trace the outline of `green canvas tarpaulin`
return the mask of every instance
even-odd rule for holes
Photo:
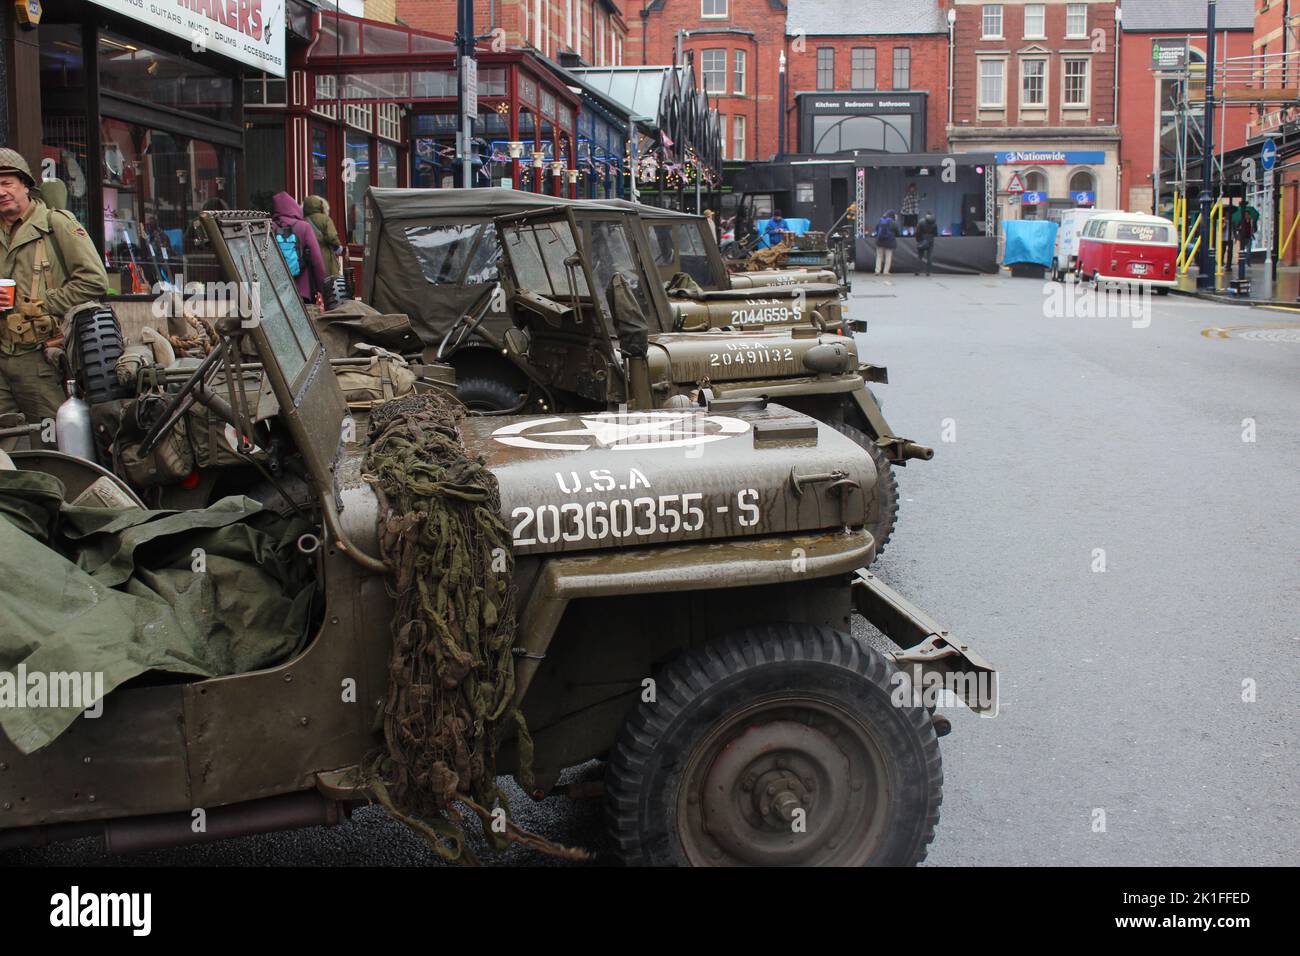
[[[241,673],[273,665],[299,652],[306,645],[315,581],[313,564],[296,549],[297,538],[311,528],[301,519],[283,517],[244,497],[228,497],[203,510],[180,512],[75,507],[64,503],[64,488],[57,478],[40,472],[0,471],[0,716],[0,729],[25,754],[41,748],[62,733],[85,708],[56,700],[37,700],[15,681],[20,670],[30,682],[54,675],[93,674],[105,693],[150,670],[204,677]]]

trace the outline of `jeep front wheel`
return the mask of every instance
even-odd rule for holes
[[[654,701],[640,703],[625,725],[610,760],[607,782],[607,819],[622,860],[632,865],[912,865],[923,859],[938,820],[942,785],[940,753],[931,719],[923,708],[894,702],[893,667],[878,651],[850,636],[821,626],[784,624],[757,628],[684,654],[658,674]]]

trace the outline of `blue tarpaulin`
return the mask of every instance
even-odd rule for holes
[[[1059,227],[1057,223],[1044,220],[1010,220],[1004,222],[1005,242],[1003,264],[1007,266],[1023,263],[1029,263],[1050,267],[1053,259],[1056,233]]]

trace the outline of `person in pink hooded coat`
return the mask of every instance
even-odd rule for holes
[[[323,292],[326,280],[326,273],[323,256],[314,229],[306,219],[301,205],[286,192],[280,191],[272,197],[273,221],[277,229],[291,228],[298,241],[299,256],[302,268],[295,281],[297,289],[304,302],[310,303],[316,301],[317,294]]]

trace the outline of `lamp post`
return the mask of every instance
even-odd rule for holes
[[[460,152],[462,171],[462,186],[466,188],[473,186],[473,166],[472,123],[470,116],[476,104],[471,102],[466,88],[471,74],[476,77],[474,14],[473,0],[457,0],[457,24],[458,68],[457,97],[461,131],[460,140]]]
[[[786,89],[786,57],[783,49],[779,54],[778,113],[778,159],[782,158],[785,152],[785,111]]]
[[[1198,271],[1197,288],[1214,288],[1215,278],[1211,257],[1211,242],[1210,218],[1213,190],[1214,124],[1215,96],[1216,30],[1216,12],[1217,0],[1208,0],[1207,8],[1206,59],[1206,81],[1202,162],[1203,182],[1200,197],[1201,234],[1197,260]],[[1244,248],[1240,254],[1247,254]]]
[[[519,161],[523,155],[525,147],[524,143],[520,141],[511,141],[507,143],[507,149],[508,155],[511,161],[511,183],[512,187],[517,189],[520,185],[519,168]]]

